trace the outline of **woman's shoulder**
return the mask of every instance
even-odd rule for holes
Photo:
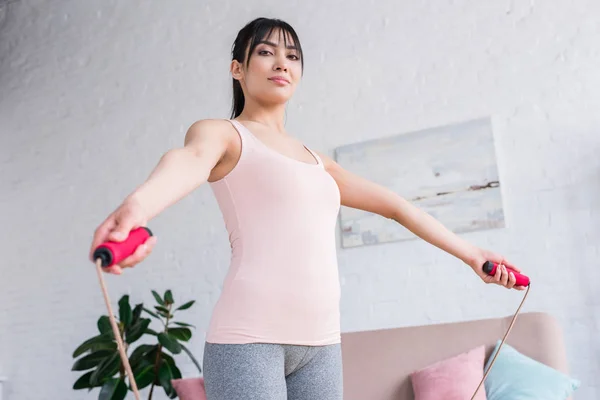
[[[201,138],[221,139],[230,140],[235,137],[235,129],[228,119],[208,119],[201,119],[196,121],[191,124],[186,133],[186,142],[195,140]]]
[[[230,121],[226,119],[206,118],[208,119],[201,119],[194,122],[189,127],[188,131],[193,131],[195,132],[200,131],[217,132],[221,132],[232,129],[232,125]]]
[[[214,162],[209,178],[209,182],[215,182],[221,179],[230,173],[237,164],[241,154],[241,144],[236,129],[229,119],[202,119],[193,123],[188,130],[185,140],[185,145],[200,154],[204,154],[209,155]]]

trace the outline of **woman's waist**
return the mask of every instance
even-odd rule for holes
[[[225,282],[221,296],[221,302],[229,304],[236,308],[275,310],[273,311],[286,310],[301,313],[329,312],[339,306],[340,295],[341,291],[336,269],[336,274],[282,274],[275,272],[268,274],[261,273],[247,274],[238,273],[231,279]]]
[[[328,292],[339,286],[339,276],[337,259],[333,257],[316,260],[310,257],[304,257],[300,255],[296,257],[277,257],[259,258],[241,257],[232,259],[232,263],[225,282],[226,286],[233,285],[246,287],[250,289],[257,288],[275,293],[282,291],[295,294],[299,296],[308,291],[318,293],[323,291]]]

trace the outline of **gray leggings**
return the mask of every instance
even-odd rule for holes
[[[339,344],[320,346],[303,346],[260,343],[242,344],[225,344],[205,343],[203,366],[207,400],[342,400],[343,395],[341,346]]]

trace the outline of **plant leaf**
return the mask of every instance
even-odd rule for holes
[[[164,306],[165,304],[164,300],[162,299],[158,293],[154,290],[152,290],[152,293],[155,299],[160,305]]]
[[[170,366],[172,373],[173,378],[171,379],[181,379],[182,377],[182,375],[179,369],[176,365],[172,364]]]
[[[155,308],[160,316],[164,317],[165,318],[171,318],[174,316],[172,316],[167,308],[160,306],[155,306]]]
[[[145,333],[148,334],[155,336],[158,336],[158,333],[155,331],[151,329],[147,329],[146,328]]]
[[[195,302],[195,300],[192,300],[182,305],[175,310],[185,310],[190,308]]]
[[[200,374],[202,374],[202,370],[200,365],[199,363],[193,355],[191,351],[184,345],[180,343],[181,346],[183,351],[185,351],[188,355],[197,368]]]
[[[140,390],[150,385],[155,380],[154,365],[150,364],[140,371],[139,373],[135,374],[135,380],[137,385]]]
[[[113,395],[116,390],[118,382],[118,379],[114,378],[109,380],[105,382],[100,391],[98,399],[101,400],[110,400],[113,396]]]
[[[88,370],[94,368],[100,364],[102,360],[114,354],[114,350],[99,350],[86,355],[79,359],[74,363],[72,367],[72,371],[83,371]]]
[[[129,301],[129,295],[123,295],[119,302],[119,318],[125,327],[128,327],[131,323],[133,316],[131,307]]]
[[[168,363],[173,366],[175,363],[174,358],[169,354],[163,351],[162,353],[161,351],[161,358],[163,361]]]
[[[181,327],[183,328],[170,328],[168,332],[170,336],[171,336],[178,340],[184,341],[188,341],[192,338],[192,333],[190,329],[189,328],[185,328]]]
[[[154,360],[150,360],[149,353],[142,358],[141,358],[135,366],[132,365],[132,372],[136,375],[140,373],[149,366],[154,366],[156,361]]]
[[[169,305],[174,303],[173,295],[171,290],[166,290],[165,292],[164,299],[166,304]]]
[[[102,387],[98,399],[101,400],[123,400],[127,394],[127,386],[123,379],[113,378],[106,381]]]
[[[86,340],[77,347],[72,356],[74,359],[80,355],[89,350],[96,345],[103,344],[108,344],[113,343],[114,336],[111,329],[111,331],[98,335]]]
[[[130,328],[126,331],[126,335],[125,339],[126,343],[130,344],[136,341],[143,335],[145,331],[148,327],[151,321],[150,319],[143,319],[138,321],[135,325],[130,326]]]
[[[90,348],[90,352],[94,352],[100,350],[117,350],[118,348],[116,341],[112,341],[108,342],[101,342],[93,344]]]
[[[113,356],[104,359],[93,372],[90,378],[90,383],[93,385],[97,385],[105,380],[105,379],[113,377],[114,374],[118,372],[120,367],[121,363],[118,352],[115,352]]]
[[[136,323],[137,323],[141,316],[141,314],[143,310],[143,303],[140,303],[136,305],[132,312],[132,320],[131,324],[133,325]]]
[[[127,397],[128,388],[124,380],[125,379],[120,379],[118,384],[117,389],[113,396],[111,400],[123,400]]]
[[[90,378],[93,372],[94,371],[89,371],[83,375],[79,378],[77,380],[74,384],[73,387],[74,390],[86,389],[90,389],[94,387],[90,384]]]
[[[160,365],[158,376],[160,385],[162,386],[165,392],[169,398],[174,398],[174,394],[176,397],[176,392],[172,386],[171,381],[173,378],[173,372],[170,365],[164,362]]]
[[[195,328],[195,326],[191,324],[180,322],[172,322],[176,325],[184,327],[190,327]]]
[[[155,313],[146,308],[143,308],[143,312],[144,311],[154,317],[158,319],[160,319],[160,317]]]
[[[129,361],[132,368],[136,368],[137,365],[144,356],[151,351],[157,348],[159,346],[155,345],[147,344],[143,344],[139,346],[131,353],[129,357]]]
[[[144,356],[144,362],[148,362],[152,364],[152,365],[156,365],[157,355],[160,348],[160,345],[156,344],[154,347],[151,351],[147,352]],[[160,361],[160,356],[159,359]]]
[[[169,310],[165,307],[161,306],[155,306],[154,308],[158,311],[169,314]]]
[[[174,354],[178,354],[182,351],[181,345],[175,338],[171,337],[168,333],[162,332],[158,334],[158,341],[167,349]]]
[[[109,316],[105,315],[103,315],[98,319],[97,324],[98,329],[100,334],[102,334],[111,331],[112,329],[110,322]]]

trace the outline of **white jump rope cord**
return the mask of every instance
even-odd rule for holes
[[[530,285],[528,285],[524,296],[517,310],[514,315],[510,324],[489,366],[478,386],[471,398],[473,400],[483,384],[493,365],[500,351],[512,328],[521,309],[528,294],[530,289]]]
[[[99,257],[96,261],[96,268],[101,287],[108,312],[110,321],[114,336],[117,342],[118,348],[123,365],[124,364],[126,372],[129,378],[130,384],[135,396],[136,400],[140,400],[140,397],[136,382],[129,363],[119,329],[118,328],[114,317],[103,275],[102,266],[102,261]]]

